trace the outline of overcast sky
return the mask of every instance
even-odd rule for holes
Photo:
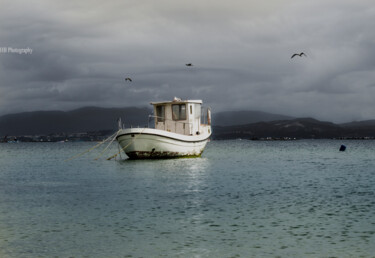
[[[70,110],[85,106],[119,107],[134,106],[148,106],[150,101],[170,100],[175,96],[185,99],[200,99],[215,112],[229,110],[256,110],[300,117],[313,117],[317,119],[335,122],[375,119],[375,5],[373,0],[203,0],[89,0],[33,0],[0,0],[0,64],[0,114],[39,110]],[[33,53],[27,54],[10,53],[7,48],[20,49],[31,48]],[[292,53],[304,52],[307,56],[291,58]],[[125,82],[124,77],[131,77],[134,82]],[[186,67],[185,63],[192,63],[193,67]]]

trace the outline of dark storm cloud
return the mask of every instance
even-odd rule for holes
[[[259,110],[296,116],[309,116],[332,121],[348,121],[352,119],[375,119],[375,105],[371,99],[374,93],[375,37],[372,26],[375,9],[370,1],[331,0],[327,1],[268,1],[264,4],[257,1],[182,1],[160,0],[157,4],[153,1],[49,1],[45,0],[29,1],[3,1],[0,13],[0,47],[33,48],[32,55],[0,53],[0,114],[30,110],[71,109],[87,105],[116,106],[148,105],[150,101],[167,100],[177,96],[183,98],[202,99],[216,111],[231,109]],[[289,59],[292,54],[303,50],[308,57]],[[133,83],[125,83],[124,77],[132,77]],[[194,67],[186,67],[185,63],[192,62]]]

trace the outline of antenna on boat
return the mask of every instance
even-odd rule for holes
[[[118,123],[118,129],[120,129],[118,130],[123,129],[122,120],[121,122],[121,117],[119,117],[117,121]]]

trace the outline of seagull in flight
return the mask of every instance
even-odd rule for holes
[[[186,66],[193,66],[193,64],[191,63],[187,63]]]
[[[125,81],[133,82],[132,81],[132,79],[128,77],[124,79],[126,80]]]
[[[301,56],[299,57],[306,56],[306,54],[302,52],[298,54],[298,53],[293,54],[291,57],[291,59],[295,57],[296,56]]]

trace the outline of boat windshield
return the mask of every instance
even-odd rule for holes
[[[165,120],[165,106],[163,105],[158,105],[157,107],[156,105],[156,110],[157,122],[164,122]]]
[[[195,117],[193,118],[198,119],[201,117],[201,104],[195,104]]]
[[[186,120],[186,104],[173,104],[172,107],[172,116],[173,120]]]

